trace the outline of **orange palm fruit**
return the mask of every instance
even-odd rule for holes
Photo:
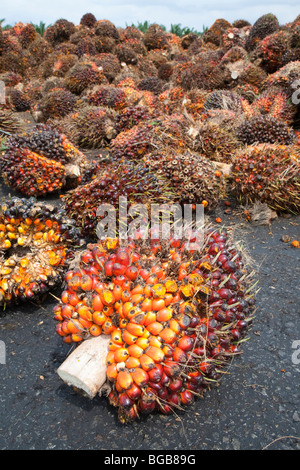
[[[69,331],[69,333],[78,333],[82,331],[83,331],[83,327],[79,321],[75,319],[70,319],[67,324],[67,327]]]
[[[143,292],[144,296],[148,298],[152,298],[153,297],[152,286],[150,285],[146,285],[143,290]]]
[[[144,337],[139,337],[136,342],[135,344],[144,350],[149,346],[149,339]]]
[[[158,311],[164,308],[165,308],[165,304],[164,299],[160,298],[154,298],[152,302],[152,308],[154,311]]]
[[[84,319],[88,321],[92,321],[93,319],[92,312],[90,308],[85,305],[81,305],[80,307],[76,308],[76,310],[79,316]]]
[[[147,312],[145,316],[143,321],[143,325],[146,327],[152,323],[156,321],[156,312],[150,311],[151,312]]]
[[[166,289],[164,285],[159,283],[156,283],[152,288],[153,296],[157,298],[162,298],[164,297],[166,293]]]
[[[159,335],[160,333],[163,329],[164,328],[162,324],[156,321],[147,326],[147,328],[148,332],[152,335]]]
[[[177,339],[177,334],[170,328],[164,328],[159,334],[159,336],[162,340],[164,343],[171,344]]]
[[[123,290],[120,298],[122,301],[124,303],[130,300],[131,300],[131,294],[129,290]]]
[[[114,285],[113,292],[113,293],[115,300],[116,301],[120,300],[122,295],[123,291],[122,287],[118,285]]]
[[[124,318],[126,318],[129,312],[133,307],[133,306],[132,302],[126,302],[123,304],[122,313]]]
[[[117,366],[114,362],[113,364],[108,365],[106,369],[106,373],[108,380],[113,382],[114,381],[117,379],[118,371]]]
[[[144,353],[144,354],[141,355],[140,358],[139,358],[142,369],[143,369],[146,371],[148,371],[155,367],[155,362],[151,357]]]
[[[169,325],[170,329],[171,329],[177,334],[178,334],[182,331],[180,326],[178,322],[173,318],[170,320],[169,321]]]
[[[128,349],[123,347],[121,347],[115,351],[114,356],[115,362],[125,362],[129,355]]]
[[[142,285],[138,284],[140,285],[135,286],[131,291],[131,294],[134,295],[139,294],[143,294],[144,288],[143,289]]]
[[[129,355],[133,357],[138,358],[144,353],[144,349],[139,346],[135,343],[133,344],[128,346],[128,351]]]
[[[71,318],[75,311],[75,308],[72,306],[68,304],[66,304],[62,306],[61,311],[61,315],[64,319],[68,319]]]
[[[125,344],[129,345],[133,345],[135,343],[138,338],[138,337],[129,332],[127,329],[123,329],[125,330],[122,333],[122,339]]]
[[[156,362],[162,362],[165,358],[165,356],[162,350],[158,347],[154,346],[150,346],[146,351],[145,349],[145,354],[155,361]]]
[[[112,315],[114,312],[114,311],[113,307],[110,307],[105,305],[102,310],[104,314],[108,317]]]
[[[168,321],[172,318],[173,314],[173,312],[171,308],[169,306],[158,311],[156,317],[158,322],[162,322],[163,323]]]
[[[111,320],[109,319],[108,318],[102,326],[102,332],[105,334],[110,334],[115,328],[115,326],[113,325]]]
[[[117,382],[120,387],[124,390],[128,390],[133,384],[133,379],[130,372],[127,369],[119,371],[117,378]]]
[[[177,292],[178,287],[176,282],[175,280],[167,279],[164,285],[167,293],[173,293]]]
[[[144,300],[144,296],[141,294],[133,294],[135,295],[131,295],[130,301],[135,305],[136,305],[143,301]]]
[[[152,310],[152,299],[148,297],[145,299],[144,299],[141,305],[141,310],[145,312],[148,312]]]
[[[115,300],[114,296],[112,291],[108,289],[104,289],[101,293],[100,295],[102,303],[107,306],[111,306],[114,304]]]
[[[135,384],[139,387],[143,387],[147,385],[149,381],[149,376],[147,372],[143,369],[140,367],[138,368],[134,368],[136,369],[132,372],[131,373],[132,378]]]
[[[127,360],[125,362],[126,367],[129,369],[133,369],[137,367],[140,367],[140,363],[139,359],[132,356],[129,356]]]
[[[152,336],[152,334],[149,338],[149,344],[150,346],[154,346],[160,348],[162,347],[162,343],[160,339],[160,337],[156,336]]]
[[[103,312],[104,311],[94,311],[92,315],[93,322],[98,325],[101,326],[104,324],[107,319],[107,318]]]
[[[126,328],[127,322],[128,324],[128,319],[122,318],[121,318],[119,322],[119,326],[121,329]]]
[[[94,296],[92,300],[92,307],[94,311],[101,311],[103,308],[103,304],[101,298],[99,294],[98,294]]]
[[[63,337],[63,342],[69,344],[71,344],[73,342],[72,335],[70,334]]]
[[[145,328],[143,325],[135,323],[131,323],[131,322],[127,324],[126,328],[128,332],[136,336],[143,336],[145,329]]]
[[[72,334],[71,337],[73,342],[79,342],[83,340],[82,334],[81,336],[79,333],[75,333],[77,334]]]
[[[94,324],[90,327],[89,332],[92,336],[99,336],[102,332],[102,330],[100,326],[95,324]]]
[[[106,356],[106,364],[109,365],[115,364],[116,362],[114,358],[114,351],[108,351],[107,355]]]
[[[114,343],[122,345],[123,343],[122,337],[122,333],[120,328],[116,328],[112,333],[111,335],[111,339]]]
[[[86,274],[82,276],[81,281],[81,288],[85,291],[90,291],[92,288],[92,278]]]
[[[80,317],[78,317],[78,320],[83,327],[84,328],[88,329],[93,325],[93,321],[89,321],[84,319]]]
[[[112,340],[110,340],[108,345],[108,349],[111,351],[115,351],[123,346],[123,344],[114,343]]]

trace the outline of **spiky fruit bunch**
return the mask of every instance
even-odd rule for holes
[[[110,335],[106,364],[107,382],[111,389],[108,396],[110,404],[118,408],[118,416],[122,423],[131,422],[142,415],[157,411],[167,415],[191,404],[196,396],[201,396],[206,388],[217,382],[228,359],[241,352],[239,341],[243,338],[252,319],[254,296],[249,288],[250,278],[241,253],[224,230],[205,230],[203,246],[191,251],[185,241],[173,239],[162,242],[157,236],[148,243],[133,239],[123,246],[119,245],[118,240],[110,239],[88,247],[82,254],[76,268],[65,275],[66,285],[59,304],[54,308],[54,318],[58,321],[56,330],[66,343],[77,343],[90,337],[103,334]]]
[[[122,30],[120,32],[120,37],[121,41],[124,41],[132,39],[142,40],[143,36],[143,32],[141,31],[136,27],[132,25],[133,26],[128,26]]]
[[[291,125],[293,121],[293,118],[297,110],[296,106],[292,103],[286,90],[279,87],[269,87],[255,99],[251,105],[251,111],[253,115],[257,114],[268,115],[280,120],[282,120]]]
[[[24,91],[19,90],[16,88],[9,90],[8,97],[8,101],[14,110],[18,112],[21,112],[29,110],[31,106],[31,103],[29,98]]]
[[[123,109],[126,105],[126,96],[124,91],[122,88],[111,85],[103,85],[97,87],[92,90],[88,97],[88,101],[90,105],[98,106],[102,106],[110,108],[117,110]]]
[[[142,80],[138,83],[138,88],[141,90],[150,91],[156,95],[161,94],[164,86],[164,82],[161,79],[156,76],[152,77],[147,77]]]
[[[115,79],[115,78],[120,72],[121,68],[120,64],[117,58],[114,54],[110,53],[102,53],[94,57],[95,64],[98,66],[110,83],[111,82]]]
[[[65,77],[65,86],[73,93],[78,95],[82,93],[83,91],[89,87],[103,83],[105,84],[106,78],[101,70],[97,66],[94,62],[84,61],[75,64],[67,74]]]
[[[77,99],[76,95],[70,91],[63,88],[54,88],[46,93],[37,104],[37,107],[42,113],[44,121],[46,121],[49,119],[58,119],[63,117],[70,113],[74,109]]]
[[[166,49],[168,45],[168,41],[166,33],[163,30],[158,24],[152,24],[147,30],[144,35],[143,39],[144,43],[148,50],[155,49]]]
[[[262,16],[254,23],[247,38],[245,47],[249,51],[253,50],[261,40],[275,32],[279,30],[279,24],[278,20],[275,15],[270,13]]]
[[[198,134],[194,140],[194,148],[208,159],[211,160],[226,163],[228,164],[232,162],[235,153],[237,149],[241,145],[235,136],[227,126],[223,127],[213,122],[208,121],[200,125]]]
[[[262,68],[268,72],[266,73],[273,73],[283,66],[282,58],[290,49],[290,32],[282,30],[283,31],[277,31],[271,35],[264,38],[257,46],[254,52],[254,57],[260,59]]]
[[[188,49],[191,44],[197,39],[199,38],[199,35],[193,32],[190,32],[182,37],[181,41],[181,45],[183,49]]]
[[[300,72],[300,60],[291,62],[286,65],[282,67],[277,71],[275,73],[271,74],[265,79],[264,84],[265,89],[272,86],[278,86],[287,90],[290,95],[294,93],[296,89],[294,83],[299,80]]]
[[[0,109],[0,136],[2,136],[6,134],[6,133],[10,134],[14,134],[21,130],[21,123],[20,121],[14,113],[8,110],[4,110]]]
[[[34,25],[32,24],[27,24],[22,27],[18,36],[20,43],[21,44],[23,48],[27,48],[32,42],[34,42],[37,36]]]
[[[167,181],[171,192],[173,201],[181,203],[189,203],[202,204],[210,210],[214,208],[225,194],[225,184],[220,172],[216,170],[215,166],[202,155],[195,152],[181,150],[179,151],[167,147],[160,151],[156,151],[146,155],[143,159],[152,170]]]
[[[86,13],[81,17],[80,24],[86,27],[91,28],[94,26],[97,20],[93,13]]]
[[[143,39],[133,38],[129,38],[131,39],[127,39],[122,43],[125,44],[132,49],[135,53],[140,55],[145,56],[147,55],[147,49],[142,40]]]
[[[62,280],[62,275],[68,264],[68,260],[72,254],[71,247],[79,243],[79,233],[71,220],[67,218],[65,213],[56,207],[35,202],[34,198],[25,199],[13,198],[7,202],[0,204],[0,306],[7,305],[33,299],[47,292]]]
[[[295,134],[292,128],[288,126],[285,122],[269,115],[259,115],[249,118],[248,116],[243,119],[241,123],[237,125],[235,132],[237,138],[244,144],[249,145],[255,143],[274,143],[291,144],[295,139]]]
[[[164,146],[183,147],[186,130],[185,127],[186,123],[183,115],[179,115],[173,114],[173,115],[165,117],[160,116],[154,120],[150,120],[140,123],[128,130],[124,131],[117,135],[117,137],[111,141],[111,150],[113,155],[118,159],[124,158],[133,159],[140,159],[153,149],[156,148],[163,148]]]
[[[221,44],[222,35],[232,26],[227,20],[220,18],[222,19],[217,19],[210,28],[206,31],[204,33],[202,37],[202,40],[207,43],[208,42],[218,46]]]
[[[238,19],[240,20],[235,20],[232,24],[233,27],[238,28],[243,28],[248,26],[252,26],[251,25],[248,21],[243,19]]]
[[[158,78],[165,81],[170,81],[173,73],[173,63],[171,62],[167,62],[162,64],[158,67]]]
[[[75,52],[77,53],[73,54],[69,53],[59,55],[57,59],[54,63],[52,69],[52,75],[60,77],[64,77],[69,70],[75,65],[78,60],[78,54],[76,50]]]
[[[221,41],[221,46],[225,48],[226,50],[230,50],[233,47],[239,47],[244,48],[246,39],[246,35],[242,33],[242,32],[239,28],[231,27],[230,27],[222,34]]]
[[[81,57],[85,55],[89,56],[93,56],[97,53],[96,42],[94,38],[88,36],[83,38],[79,41],[78,42],[74,50],[75,54],[79,57]]]
[[[252,86],[257,87],[260,91],[263,89],[264,83],[267,77],[267,73],[261,67],[250,62],[250,63],[246,62],[243,68],[240,72],[236,81],[237,85],[243,85],[248,84]]]
[[[170,114],[174,114],[172,113],[177,112],[181,109],[183,100],[184,100],[186,91],[181,87],[177,86],[168,89],[162,92],[158,97],[159,103],[165,113]]]
[[[76,31],[75,25],[71,22],[65,19],[60,19],[55,22],[53,26],[49,26],[46,30],[44,36],[46,40],[52,44],[57,44],[68,40],[72,34]]]
[[[226,90],[217,90],[212,92],[208,95],[204,105],[205,110],[213,110],[217,109],[233,111],[238,114],[245,112],[247,108],[248,102],[239,94],[234,91]]]
[[[247,147],[235,155],[232,171],[232,179],[234,192],[239,199],[244,202],[252,203],[256,201],[260,201],[267,204],[276,211],[286,211],[294,213],[299,213],[300,201],[300,171],[299,148],[295,145],[288,146],[275,144],[260,145]]]
[[[84,186],[79,186],[63,196],[64,207],[69,217],[74,218],[81,229],[83,235],[95,239],[97,223],[102,220],[97,214],[97,210],[101,204],[107,203],[114,206],[118,213],[119,197],[123,196],[127,197],[129,204],[137,203],[150,204],[150,201],[165,201],[165,192],[166,182],[162,178],[150,171],[149,166],[143,162],[135,163],[126,161],[118,162],[112,157],[111,163],[105,164],[101,170],[93,180]]]
[[[99,20],[95,23],[94,28],[95,34],[99,36],[107,36],[115,40],[115,41],[119,41],[120,39],[119,33],[116,27],[111,21],[107,20],[103,19],[105,20]]]
[[[79,183],[80,179],[81,169],[85,167],[86,161],[82,153],[77,149],[73,145],[64,135],[61,135],[52,129],[40,126],[27,134],[12,137],[6,142],[7,148],[5,152],[1,157],[0,165],[5,182],[16,190],[27,196],[41,196],[58,190],[67,185],[75,185]]]
[[[137,54],[133,48],[127,43],[118,43],[114,49],[114,53],[120,62],[121,63],[129,64],[133,65],[137,64],[138,60],[138,58]]]
[[[115,117],[115,111],[111,109],[93,106],[85,106],[77,112],[69,114],[66,118],[59,122],[59,126],[72,142],[82,148],[99,148],[107,145],[112,138],[116,136],[115,123],[114,125]]]
[[[152,117],[154,112],[147,106],[138,105],[136,106],[131,106],[127,107],[119,112],[116,116],[116,128],[117,134],[130,129],[141,122],[145,121]]]

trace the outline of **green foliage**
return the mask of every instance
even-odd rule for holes
[[[2,26],[2,23],[5,22],[5,19],[1,19],[0,22],[0,26],[4,31],[7,30],[11,29],[12,27],[13,26],[9,25]]]
[[[47,25],[43,22],[41,20],[39,24],[34,24],[32,23],[37,33],[39,33],[43,38],[45,31],[50,25],[46,26]]]
[[[194,33],[200,36],[202,36],[205,31],[209,28],[203,25],[203,29],[201,33],[193,28],[186,27],[182,27],[181,24],[171,24],[170,30],[167,32],[169,32],[176,35],[180,37],[184,36],[190,33]],[[135,25],[136,24],[131,24],[131,26],[136,28],[140,30],[141,32],[145,33],[153,23],[151,23],[147,20],[142,23],[143,22],[139,22]],[[166,26],[162,25],[160,25],[163,31],[167,31],[167,30]]]

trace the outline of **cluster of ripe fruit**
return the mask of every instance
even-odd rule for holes
[[[172,238],[167,242],[162,242],[155,236],[150,243],[135,239],[120,247],[118,239],[110,239],[90,246],[82,253],[78,266],[65,275],[66,286],[60,301],[53,310],[57,322],[57,332],[66,343],[80,342],[91,336],[110,335],[109,350],[106,358],[108,383],[111,388],[109,399],[111,404],[118,407],[121,423],[129,422],[141,414],[159,410],[165,414],[193,402],[194,396],[201,395],[205,388],[219,378],[227,359],[240,351],[238,344],[247,329],[251,317],[254,301],[249,288],[249,273],[243,263],[242,255],[232,243],[228,234],[220,230],[212,230],[205,234],[203,247],[189,251],[185,241]]]

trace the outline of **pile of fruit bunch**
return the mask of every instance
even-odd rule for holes
[[[225,197],[226,191],[226,186],[222,174],[211,161],[207,160],[204,156],[191,150],[175,149],[164,147],[164,148],[146,155],[143,159],[152,171],[166,179],[172,192],[174,202],[202,204],[210,210],[216,207],[222,197]]]
[[[118,408],[119,419],[123,423],[129,423],[142,415],[157,411],[167,414],[180,410],[192,403],[195,397],[201,396],[206,388],[218,381],[229,358],[241,352],[239,343],[243,338],[253,314],[255,284],[250,285],[252,277],[240,251],[223,229],[206,229],[203,235],[203,243],[187,246],[187,241],[172,237],[168,240],[161,240],[158,234],[152,233],[151,243],[136,236],[120,246],[118,239],[108,239],[88,246],[81,256],[75,269],[68,271],[65,276],[65,289],[61,296],[61,301],[54,307],[54,317],[57,322],[56,330],[66,343],[77,344],[93,336],[110,335],[106,364],[107,382],[110,386],[109,403]]]
[[[53,206],[35,202],[34,198],[27,199],[14,197],[7,202],[0,205],[0,305],[5,306],[36,298],[46,293],[60,282],[71,258],[75,246],[80,244],[79,232],[74,225],[73,221],[66,216],[65,212]]]
[[[14,189],[27,196],[41,196],[59,190],[67,185],[77,185],[80,181],[81,174],[87,164],[85,156],[62,134],[46,125],[38,125],[32,130],[23,134],[11,136],[6,142],[6,149],[0,160],[0,165],[5,182]]]
[[[247,203],[251,204],[257,201],[267,203],[274,211],[283,212],[299,213],[300,201],[300,160],[299,147],[295,145],[263,144],[259,144],[246,147],[236,153],[232,168],[232,189],[237,198],[243,203]]]
[[[84,185],[80,185],[62,196],[62,200],[63,206],[68,216],[75,220],[83,236],[94,240],[96,236],[96,227],[100,220],[97,214],[98,207],[102,204],[111,204],[116,210],[116,214],[118,214],[119,200],[120,196],[127,197],[128,204],[141,203],[148,206],[151,202],[161,203],[171,196],[168,183],[161,177],[149,168],[148,164],[142,161],[137,162],[122,160],[115,160],[112,155],[107,161],[102,163],[101,168],[91,181]]]

